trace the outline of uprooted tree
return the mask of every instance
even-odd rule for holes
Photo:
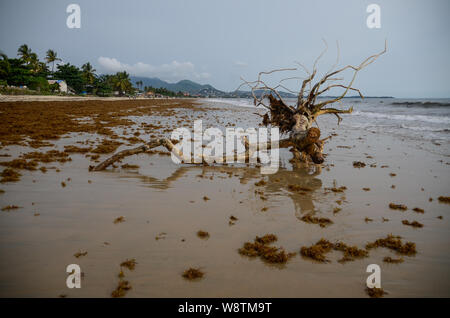
[[[255,107],[262,106],[268,110],[266,114],[262,116],[264,126],[279,127],[280,133],[289,136],[279,141],[279,148],[286,148],[291,147],[294,161],[306,162],[311,161],[317,164],[323,163],[324,159],[322,154],[324,143],[329,137],[320,140],[320,128],[312,127],[319,115],[333,114],[338,118],[338,125],[342,119],[340,114],[351,113],[354,108],[342,109],[327,106],[336,103],[342,104],[342,100],[350,90],[357,92],[361,98],[364,98],[359,89],[352,87],[358,72],[373,62],[381,55],[385,53],[387,48],[385,43],[384,50],[367,58],[357,66],[349,65],[335,70],[339,60],[339,46],[336,64],[318,80],[316,80],[317,70],[317,63],[327,50],[327,46],[325,42],[326,48],[315,61],[311,72],[301,64],[297,63],[307,74],[307,78],[288,77],[281,80],[278,85],[271,87],[264,82],[261,76],[279,72],[297,71],[297,68],[277,69],[259,73],[257,80],[253,81],[244,80],[240,87],[246,85],[250,88]],[[182,160],[184,155],[175,145],[177,141],[166,138],[152,139],[149,143],[130,149],[122,150],[94,167],[89,168],[94,171],[100,171],[105,169],[110,165],[130,155],[147,152],[156,147],[162,146]],[[248,144],[248,139],[243,139],[246,151],[244,154],[235,154],[230,158],[223,157],[224,161],[228,159],[248,160],[257,148]],[[297,102],[293,107],[284,101],[278,89],[282,89],[297,94]],[[292,79],[303,79],[299,92],[294,92],[286,87],[283,82]],[[337,97],[328,99],[322,98],[318,101],[318,97],[332,89],[342,89],[342,93]],[[348,70],[352,73],[350,80],[346,84],[344,78],[335,77]],[[205,155],[201,155],[201,160],[195,162],[203,163],[212,162]],[[269,150],[272,146],[269,142],[265,148]]]

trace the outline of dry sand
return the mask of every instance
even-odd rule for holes
[[[370,264],[380,264],[382,286],[388,297],[450,296],[450,264],[449,204],[439,203],[437,197],[449,195],[449,157],[420,150],[415,142],[402,141],[391,136],[337,127],[335,119],[329,118],[319,122],[324,136],[337,133],[325,146],[326,160],[323,166],[291,167],[291,152],[281,151],[281,167],[277,174],[262,176],[258,167],[176,165],[164,154],[143,154],[127,158],[117,167],[103,172],[89,172],[88,167],[94,163],[83,154],[70,153],[72,161],[64,163],[38,163],[48,168],[48,172],[20,170],[20,181],[0,184],[0,206],[15,205],[20,209],[0,212],[0,297],[109,297],[118,284],[121,263],[127,259],[136,258],[135,270],[122,270],[133,288],[126,293],[126,297],[365,297],[366,266]],[[131,110],[135,127],[112,127],[121,142],[125,128],[130,138],[138,130],[143,140],[149,140],[149,132],[140,123],[154,124],[159,136],[169,136],[171,129],[182,125],[192,130],[194,119],[203,118],[204,129],[209,125],[223,128],[231,123],[244,128],[260,122],[253,109],[224,106],[203,101],[197,106],[179,100],[149,102],[136,100],[112,108],[114,112]],[[383,263],[383,257],[401,257],[387,248],[371,249],[368,257],[342,264],[337,261],[343,254],[334,251],[327,254],[328,263],[318,263],[299,255],[301,246],[310,246],[322,238],[359,247],[391,233],[416,244],[416,256],[401,256],[405,261],[400,264]],[[94,130],[89,126],[88,132],[63,133],[62,138],[49,141],[55,146],[36,149],[23,145],[4,145],[0,150],[2,162],[9,161],[31,151],[64,150],[64,145],[95,146],[105,138],[98,125]],[[238,253],[243,244],[267,233],[277,234],[279,240],[273,244],[296,254],[284,265],[268,264],[260,259],[243,256]],[[81,289],[67,289],[65,266],[78,263],[84,273]],[[323,227],[300,220],[307,214],[331,219],[333,224]],[[205,277],[189,282],[181,276],[190,267],[201,269]],[[92,109],[102,107],[98,99],[89,112],[77,112],[84,122],[96,121]],[[40,107],[36,102],[19,107],[19,103],[6,106],[33,112]],[[405,220],[422,222],[424,228],[414,228],[401,223]],[[389,209],[390,202],[407,205],[407,211]],[[73,100],[72,114],[87,103]],[[311,189],[300,194],[288,186],[296,185]],[[209,231],[210,237],[202,240],[196,235],[199,230]],[[2,123],[8,122],[4,106],[0,103]],[[353,161],[366,162],[365,168],[353,168]],[[343,192],[333,192],[325,188],[347,187]],[[140,166],[132,169],[120,168],[126,163]],[[238,219],[231,226],[228,222],[232,214]],[[412,211],[416,206],[425,210],[423,214]],[[78,258],[73,255],[80,251],[89,253]],[[94,145],[76,144],[90,139]],[[50,102],[47,107],[67,107]],[[254,184],[262,179],[268,183],[258,186]],[[120,216],[125,217],[123,222],[113,222]],[[134,146],[123,144],[117,150]],[[102,160],[111,154],[100,154]],[[26,101],[37,99],[27,96]]]

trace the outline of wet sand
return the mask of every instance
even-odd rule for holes
[[[449,156],[423,150],[416,142],[337,125],[334,116],[318,120],[323,136],[337,133],[325,146],[326,162],[321,166],[293,167],[289,162],[291,152],[280,150],[281,166],[277,174],[262,176],[258,167],[176,165],[164,154],[142,154],[127,158],[115,168],[100,172],[89,172],[87,167],[95,163],[83,154],[70,152],[71,162],[38,163],[48,168],[48,172],[20,170],[20,181],[1,183],[0,206],[15,205],[20,209],[0,212],[0,297],[110,297],[119,280],[120,263],[134,257],[138,263],[133,271],[124,269],[125,278],[132,286],[125,297],[365,297],[366,267],[370,264],[380,264],[382,288],[389,293],[386,297],[450,297],[450,266],[449,204],[441,203],[436,198],[449,195]],[[223,129],[231,124],[241,127],[256,126],[260,119],[252,114],[256,110],[200,101],[144,101],[137,100],[108,106],[112,111],[122,114],[117,118],[105,117],[72,133],[55,128],[62,138],[50,141],[54,146],[31,149],[26,141],[19,145],[11,144],[13,134],[9,134],[0,152],[12,157],[0,157],[0,162],[9,161],[31,151],[64,150],[65,145],[95,148],[104,138],[123,141],[118,150],[137,146],[121,138],[125,129],[129,138],[139,131],[138,139],[149,140],[149,134],[168,137],[173,128],[183,126],[193,130],[193,119],[203,119],[203,127],[215,126]],[[301,246],[310,246],[322,238],[364,248],[366,244],[392,233],[416,244],[417,255],[401,256],[385,248],[371,249],[368,257],[340,264],[341,253],[333,251],[326,255],[330,262],[318,263],[299,255]],[[238,250],[243,244],[267,233],[274,233],[279,239],[273,245],[297,254],[285,264],[268,264],[260,259],[239,255]],[[67,289],[65,266],[78,263],[84,273],[81,289]],[[106,108],[99,100],[89,106],[90,111],[76,110],[86,102],[74,101],[68,109],[84,123],[95,121],[95,107]],[[302,217],[309,213],[332,220],[333,224],[326,227],[302,222]],[[189,281],[181,276],[190,267],[200,268],[205,274],[201,280]],[[32,113],[39,103],[30,103],[29,108],[19,104],[7,104]],[[382,261],[387,256],[405,259],[402,264],[389,264]],[[423,229],[402,225],[402,220],[417,221],[423,224]],[[391,210],[390,202],[407,205],[408,211]],[[294,192],[288,187],[293,184],[311,189],[303,193]],[[121,122],[127,112],[132,116],[127,119],[138,123],[132,129],[129,122]],[[202,239],[196,235],[200,229],[209,232],[210,238]],[[366,162],[365,168],[353,168],[353,161]],[[333,192],[325,188],[347,187],[344,192]],[[140,166],[136,169],[120,168],[125,163]],[[76,258],[74,253],[87,250],[87,255]],[[234,225],[228,224],[231,214],[237,218]],[[126,221],[114,224],[114,220],[122,215]],[[412,211],[416,206],[425,210],[423,214]],[[99,161],[112,155],[100,153]],[[266,185],[254,185],[262,179],[266,180]],[[110,120],[109,128],[99,125]],[[49,103],[46,107],[58,107],[57,103]],[[92,144],[76,144],[91,139]],[[150,129],[141,122],[155,125]],[[3,108],[0,116],[6,116]]]

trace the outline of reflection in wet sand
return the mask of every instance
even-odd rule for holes
[[[315,212],[314,198],[316,193],[322,186],[322,181],[318,177],[322,171],[321,165],[294,165],[292,169],[280,168],[275,174],[261,175],[259,167],[238,165],[180,165],[170,176],[161,179],[146,175],[143,175],[138,172],[128,172],[124,177],[129,177],[139,179],[146,186],[154,189],[165,190],[173,187],[175,182],[181,178],[188,175],[192,175],[203,178],[214,176],[216,174],[225,174],[239,178],[241,184],[247,184],[263,178],[267,179],[265,184],[257,188],[269,196],[274,196],[276,195],[290,198],[294,204],[296,217],[300,220],[304,214]],[[288,188],[293,185],[309,190],[299,193]],[[249,191],[255,191],[252,187]]]

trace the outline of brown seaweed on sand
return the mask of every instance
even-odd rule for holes
[[[77,258],[78,258],[82,256],[86,256],[88,253],[87,251],[83,252],[79,251],[73,255]]]
[[[403,244],[401,240],[401,237],[397,236],[392,236],[394,235],[390,234],[385,238],[377,239],[376,241],[367,243],[366,245],[366,249],[370,249],[380,247],[384,247],[396,251],[400,254],[411,256],[417,254],[416,248],[416,244],[412,242],[407,242]]]
[[[409,222],[408,220],[402,220],[402,224],[414,227],[420,228],[424,227],[422,226],[424,225],[416,221]]]
[[[288,187],[289,190],[295,192],[311,192],[312,190],[312,189],[298,185],[294,184],[289,184]]]
[[[302,246],[300,250],[300,254],[305,257],[310,258],[319,262],[330,262],[326,258],[324,254],[325,254],[332,250],[333,246],[333,244],[327,240],[323,239],[321,239],[316,243],[309,247]]]
[[[8,211],[18,209],[21,207],[14,205],[9,205],[4,207],[0,210],[4,211]]]
[[[118,286],[116,288],[111,294],[112,297],[116,298],[125,296],[126,292],[132,288],[132,287],[128,281],[123,280],[119,280]]]
[[[127,164],[125,164],[120,166],[122,167],[120,168],[125,169],[138,169],[139,167],[139,165]]]
[[[254,184],[256,185],[254,186],[263,186],[267,184],[267,182],[263,179],[262,179]]]
[[[403,258],[399,258],[397,259],[387,256],[388,257],[384,257],[383,262],[396,264],[404,262]]]
[[[46,152],[30,152],[25,154],[21,156],[23,159],[30,159],[36,162],[49,163],[53,162],[57,162],[64,163],[72,160],[69,155],[69,154],[65,152],[61,152],[57,150],[50,150]]]
[[[321,227],[325,227],[330,225],[334,223],[328,218],[323,218],[315,217],[310,214],[306,214],[308,215],[304,215],[301,219],[303,222],[313,224],[317,224]]]
[[[201,230],[200,229],[197,233],[197,235],[199,238],[206,239],[210,237],[210,234],[208,232]]]
[[[21,174],[16,171],[15,170],[10,168],[7,168],[2,171],[1,176],[2,177],[0,180],[1,183],[10,182],[16,182],[20,180],[20,178]]]
[[[354,161],[353,163],[353,167],[358,168],[362,168],[366,166],[367,165],[363,162],[358,161]]]
[[[234,225],[235,223],[238,219],[238,218],[232,215],[231,215],[229,219],[229,225]]]
[[[406,211],[407,210],[407,206],[402,204],[389,203],[389,208],[393,209],[398,210]]]
[[[345,191],[346,189],[347,191],[347,187],[345,186],[340,186],[342,187],[337,187],[325,188],[325,190],[329,190],[336,193],[341,193]]]
[[[387,293],[381,288],[375,288],[377,287],[371,288],[367,287],[366,290],[367,294],[371,297],[374,298],[378,298],[383,297],[384,293],[385,294]]]
[[[332,250],[339,251],[343,253],[343,258],[337,261],[343,263],[354,260],[357,258],[368,257],[368,250],[360,249],[356,246],[349,246],[342,242],[333,243],[329,241],[322,238],[312,246],[308,247],[303,246],[300,251],[301,255],[305,257],[310,258],[321,263],[330,262],[324,255]]]
[[[24,159],[15,159],[11,161],[1,162],[0,165],[5,166],[10,168],[28,170],[33,171],[37,169],[38,162],[33,160],[28,161]]]
[[[129,269],[130,270],[134,270],[137,263],[133,257],[132,259],[128,259],[120,264],[121,267],[124,267]]]
[[[450,203],[450,197],[448,196],[440,196],[439,198],[438,196],[438,201],[442,203]]]
[[[122,216],[117,217],[114,221],[114,224],[121,223],[125,221],[125,218]]]
[[[69,146],[64,146],[64,152],[71,153],[86,153],[91,151],[91,148],[89,147],[83,148],[71,145],[67,145]]]
[[[243,247],[238,250],[239,254],[250,257],[259,257],[263,260],[269,263],[275,263],[282,264],[286,263],[289,259],[295,255],[295,253],[286,253],[284,249],[275,247],[268,245],[278,240],[275,234],[267,234],[261,237],[256,236],[253,243],[249,242],[244,243]]]
[[[204,275],[204,273],[198,269],[194,268],[190,268],[186,270],[185,270],[181,277],[183,277],[188,280],[193,280],[202,278]]]

